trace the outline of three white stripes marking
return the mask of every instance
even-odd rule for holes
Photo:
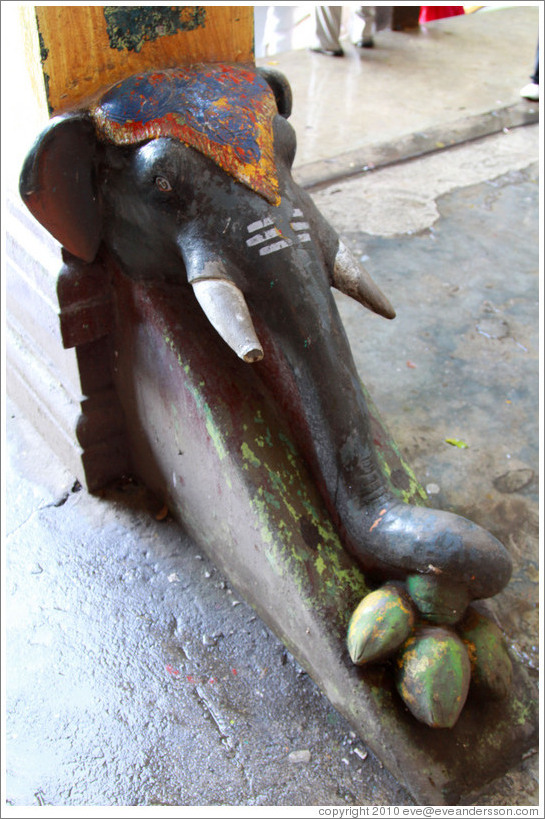
[[[247,226],[248,233],[254,234],[245,242],[250,247],[260,245],[259,252],[260,255],[266,255],[276,252],[293,244],[292,240],[282,235],[279,229],[275,227],[271,218],[267,216],[265,219],[254,222]],[[304,221],[293,221],[289,223],[293,230],[298,233],[297,239],[300,243],[312,241],[308,232],[309,224]],[[297,219],[304,216],[300,209],[294,209],[292,219]],[[278,237],[282,237],[277,241],[270,242]]]

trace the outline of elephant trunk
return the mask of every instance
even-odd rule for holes
[[[438,571],[443,582],[463,584],[468,599],[491,596],[503,588],[512,569],[508,553],[492,535],[459,516],[433,509],[423,509],[402,504],[392,492],[377,460],[368,410],[346,334],[331,289],[332,284],[376,312],[391,319],[395,314],[391,305],[334,234],[320,232],[321,220],[305,202],[308,224],[321,241],[312,247],[310,237],[302,240],[293,224],[294,202],[288,201],[284,211],[275,212],[274,251],[256,254],[251,270],[240,268],[241,255],[235,250],[221,258],[212,242],[186,235],[180,244],[190,285],[212,325],[242,360],[255,362],[256,374],[271,391],[290,424],[291,431],[312,472],[346,546],[366,571],[382,576],[401,578]],[[242,229],[235,247],[242,246],[246,236]],[[245,242],[248,248],[260,248],[262,244]]]

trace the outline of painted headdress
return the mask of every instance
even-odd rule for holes
[[[116,144],[134,144],[154,138],[168,136],[178,139],[213,160],[219,167],[275,205],[280,202],[278,181],[274,159],[272,121],[277,109],[274,96],[268,84],[258,73],[238,66],[217,64],[182,67],[136,75],[117,83],[100,100],[91,111],[100,137]]]

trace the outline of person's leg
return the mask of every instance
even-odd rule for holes
[[[316,41],[310,50],[337,56],[343,56],[343,51],[339,39],[342,16],[342,6],[315,6]]]
[[[536,51],[535,61],[534,66],[534,71],[531,77],[532,82],[537,85],[539,85],[539,42]]]
[[[377,6],[375,9],[375,34],[383,30],[391,27],[393,12],[393,6]]]
[[[376,13],[376,6],[360,6],[356,13],[363,21],[363,27],[361,32],[361,36],[356,42],[356,46],[364,48],[371,48],[374,44],[374,40]]]
[[[520,95],[524,98],[533,101],[539,101],[539,41],[537,46],[533,73],[530,77],[531,82],[524,86],[520,91]]]

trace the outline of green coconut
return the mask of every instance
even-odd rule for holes
[[[415,574],[407,577],[407,588],[416,606],[426,620],[439,624],[453,624],[459,621],[464,614],[469,602],[468,585],[447,580],[436,574]]]
[[[431,626],[422,626],[405,643],[398,658],[397,665],[396,683],[399,694],[415,718],[433,728],[450,728],[455,725],[466,701],[470,682],[471,669],[467,646],[451,629]]]
[[[357,665],[365,665],[383,660],[399,649],[411,632],[414,625],[415,617],[408,597],[404,591],[393,584],[389,584],[367,595],[356,608],[349,622],[347,644],[351,659]]]
[[[458,632],[467,646],[472,670],[472,682],[476,690],[482,694],[497,699],[502,699],[506,697],[511,687],[512,679],[512,664],[507,651],[501,630],[485,616],[471,606],[457,628]]]

